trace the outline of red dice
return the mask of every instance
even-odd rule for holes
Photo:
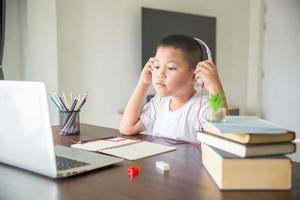
[[[130,167],[129,167],[127,171],[128,176],[134,176],[138,174],[139,174],[140,169],[138,168],[140,167],[134,166]]]

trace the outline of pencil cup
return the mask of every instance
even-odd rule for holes
[[[60,130],[59,134],[62,135],[79,135],[80,133],[80,126],[79,115],[79,111],[60,111],[59,114],[59,118]]]

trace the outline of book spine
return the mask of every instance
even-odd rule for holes
[[[228,152],[232,154],[236,155],[240,157],[245,157],[246,155],[246,146],[241,144],[236,143],[225,139],[219,138],[215,136],[203,133],[199,133],[197,136],[197,140],[201,142],[209,145],[214,147]]]

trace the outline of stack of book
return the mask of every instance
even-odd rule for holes
[[[291,188],[292,174],[292,167],[291,160],[284,155],[296,152],[296,145],[292,142],[295,138],[295,133],[279,127],[269,122],[253,116],[227,116],[224,122],[206,122],[203,126],[204,132],[199,132],[196,139],[202,143],[202,163],[218,187],[223,190],[286,190]]]

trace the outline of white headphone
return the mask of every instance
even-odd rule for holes
[[[207,59],[203,59],[206,60],[212,60],[212,57],[211,52],[209,48],[206,43],[201,40],[197,38],[194,38],[199,44],[203,54],[205,52],[207,56]]]
[[[201,40],[197,38],[193,38],[199,43],[203,56],[202,54],[203,60],[212,60],[211,52],[209,48],[206,44],[206,43]],[[197,80],[197,84],[198,83],[201,85],[203,85],[203,83],[201,79],[199,77]],[[204,56],[206,53],[206,59]]]

